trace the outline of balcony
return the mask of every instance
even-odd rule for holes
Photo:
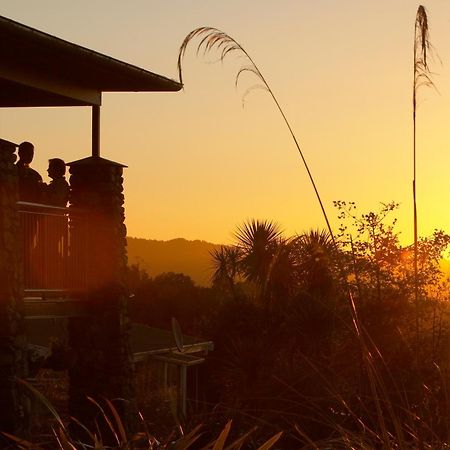
[[[72,209],[52,206],[25,202],[18,202],[18,207],[22,248],[22,260],[27,316],[42,317],[42,299],[48,306],[52,304],[59,311],[65,310],[69,301],[82,298],[87,288],[88,262],[88,223],[83,212]],[[69,307],[70,311],[66,315],[73,316],[73,308]],[[82,228],[82,232],[74,233],[74,223],[78,232]],[[85,236],[83,239],[76,236]]]

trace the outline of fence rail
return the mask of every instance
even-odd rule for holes
[[[24,202],[18,202],[18,207],[20,222],[20,229],[22,241],[22,258],[25,290],[30,294],[40,292],[50,294],[61,291],[83,291],[86,287],[87,261],[87,243],[81,239],[77,239],[74,233],[73,220],[76,215],[78,227],[82,223],[87,226],[86,220],[82,221],[83,213],[75,210],[47,205]]]

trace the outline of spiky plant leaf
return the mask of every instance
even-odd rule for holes
[[[78,425],[90,438],[94,443],[95,439],[95,435],[79,420],[75,417],[71,416],[70,419],[72,421]]]
[[[112,433],[118,445],[120,445],[120,440],[118,435],[108,415],[99,403],[93,398],[87,395],[87,399],[95,405],[99,410]]]
[[[110,409],[116,423],[118,431],[118,435],[119,434],[123,444],[127,442],[127,436],[124,425],[117,410],[109,399],[104,398],[105,401]]]
[[[54,431],[57,441],[59,444],[61,450],[77,450],[75,446],[70,442],[68,437],[64,430],[60,429],[59,429],[55,431]]]
[[[100,438],[96,435],[94,435],[94,450],[104,450],[104,447],[102,442]]]
[[[66,431],[65,426],[60,416],[56,410],[46,397],[39,391],[27,381],[16,377],[16,382],[27,388],[48,410],[53,416],[56,420],[61,428]]]
[[[254,433],[257,428],[258,427],[253,427],[252,429],[234,441],[225,448],[225,450],[233,450],[240,449],[247,441],[250,435]]]
[[[174,450],[185,450],[189,448],[201,437],[201,433],[199,433],[200,430],[202,426],[203,425],[199,424],[189,432],[187,434],[183,435],[181,439],[178,440],[174,447]]]
[[[2,434],[9,439],[14,442],[18,449],[23,450],[43,450],[45,449],[37,444],[33,443],[21,438],[19,438],[13,435],[6,432],[1,432],[1,434]]]
[[[273,437],[268,440],[257,449],[259,450],[268,450],[273,447],[276,443],[281,437],[283,433],[284,432],[280,432],[276,434]]]
[[[213,450],[223,450],[225,445],[226,440],[229,434],[231,428],[232,420],[229,420],[222,431],[221,432],[212,449]]]

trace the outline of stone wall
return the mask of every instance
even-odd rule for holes
[[[69,344],[76,356],[75,364],[69,371],[70,382],[69,401],[69,412],[87,424],[92,424],[92,417],[98,414],[98,409],[85,399],[88,395],[102,402],[102,398],[114,399],[121,398],[133,401],[133,369],[129,342],[130,324],[128,316],[128,297],[124,282],[126,266],[126,229],[124,223],[123,166],[97,157],[91,157],[70,164],[70,182],[72,190],[70,201],[70,207],[73,212],[72,233],[75,239],[80,239],[86,243],[87,284],[88,288],[86,300],[89,304],[91,316],[71,319],[69,326]],[[125,422],[129,421],[127,404],[121,403],[119,409]]]
[[[17,172],[14,163],[16,159],[15,150],[15,145],[7,141],[0,140],[0,431],[6,431],[18,435],[23,435],[27,430],[29,413],[26,398],[14,378],[26,379],[27,373],[26,344],[24,332],[23,287],[21,263],[21,247],[17,206],[18,196],[18,185]]]

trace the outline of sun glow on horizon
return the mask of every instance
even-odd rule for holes
[[[177,7],[162,4],[155,8],[142,1],[130,9],[117,1],[89,3],[90,30],[75,25],[86,13],[87,2],[63,6],[52,0],[25,7],[12,0],[4,0],[2,14],[42,30],[175,79],[177,51],[184,37],[200,24],[215,25],[237,39],[250,54],[273,89],[291,123],[315,179],[334,230],[339,226],[332,200],[355,200],[361,212],[376,210],[380,202],[398,201],[401,206],[396,213],[401,242],[406,245],[412,242],[412,127],[411,110],[413,25],[417,6],[408,2],[362,3],[348,0],[338,6],[329,1],[310,4],[258,2],[256,15],[245,9],[236,17],[237,0],[220,5],[211,3],[191,10],[180,0],[175,2]],[[129,235],[155,239],[188,238],[229,244],[234,228],[248,218],[275,220],[290,235],[326,226],[304,168],[288,132],[270,97],[260,90],[249,94],[242,109],[241,96],[255,81],[247,75],[236,91],[233,81],[241,62],[230,56],[223,64],[205,64],[205,58],[195,56],[194,45],[187,53],[184,66],[185,88],[182,93],[103,94],[101,138],[102,156],[128,165],[125,171],[126,219]],[[425,2],[429,16],[431,41],[443,62],[431,62],[438,93],[426,88],[421,90],[417,115],[417,191],[419,235],[428,236],[437,228],[450,231],[450,210],[444,206],[450,182],[446,172],[450,164],[450,136],[447,125],[450,109],[450,42],[448,35],[449,5],[432,0]],[[18,142],[30,139],[36,146],[35,168],[44,175],[48,158],[62,155],[66,162],[90,155],[90,112],[88,108],[42,109],[11,109],[0,111],[0,137]]]

